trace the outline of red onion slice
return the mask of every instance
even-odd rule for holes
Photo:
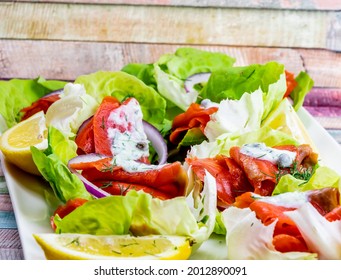
[[[81,133],[82,131],[91,120],[92,120],[93,116],[90,116],[89,118],[84,121],[83,122],[80,126],[77,131],[77,134]]]
[[[207,82],[209,79],[211,75],[211,73],[209,72],[206,72],[202,73],[198,73],[190,76],[185,80],[184,85],[186,92],[191,92],[196,91],[194,88],[195,85],[203,82]]]
[[[75,169],[70,167],[71,164],[78,163],[84,163],[96,161],[107,157],[97,154],[93,153],[91,154],[82,155],[72,158],[68,163],[68,167],[72,173],[76,175],[83,183],[87,191],[92,195],[97,198],[106,197],[106,196],[110,196],[110,194],[95,185],[88,180],[83,176],[76,170]]]
[[[98,187],[92,183],[83,176],[78,172],[75,170],[71,168],[70,167],[70,171],[78,177],[83,183],[87,191],[96,198],[100,198],[109,196],[112,195],[108,193],[102,189]]]
[[[143,127],[148,139],[151,143],[158,155],[159,159],[158,158],[158,163],[159,165],[163,164],[167,162],[168,152],[167,145],[164,139],[161,134],[154,126],[149,123],[145,121],[143,121]]]

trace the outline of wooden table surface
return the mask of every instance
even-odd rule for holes
[[[313,79],[315,83],[311,92],[307,95],[304,106],[341,145],[341,0],[308,0],[304,1],[258,0],[241,1],[205,0],[126,0],[23,0],[21,1],[0,1],[0,79],[43,77],[47,79],[56,79],[73,81],[77,76],[101,70],[118,70],[127,63],[132,62],[148,63],[156,60],[162,54],[173,51],[180,46],[191,46],[212,51],[224,52],[236,58],[236,65],[245,65],[253,63],[263,63],[273,60],[283,63],[287,70],[297,74],[302,70],[307,72]],[[21,245],[10,198],[4,177],[0,170],[0,259],[23,259]]]

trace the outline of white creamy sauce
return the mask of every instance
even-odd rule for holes
[[[126,104],[122,105],[110,113],[108,121],[113,124],[113,127],[110,126],[107,131],[112,144],[111,151],[113,155],[113,164],[121,167],[128,172],[135,172],[156,169],[161,167],[156,165],[145,164],[137,161],[142,158],[142,157],[149,157],[149,141],[144,131],[142,119],[143,118],[142,111],[136,99],[132,99]]]
[[[280,167],[290,167],[293,163],[296,157],[296,153],[294,152],[267,147],[264,143],[254,143],[250,144],[246,144],[241,147],[240,152],[245,155],[262,160],[266,160],[278,165]]]

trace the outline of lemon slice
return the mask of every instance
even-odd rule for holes
[[[317,149],[313,141],[310,136],[296,112],[286,97],[281,102],[277,108],[263,121],[262,126],[264,127],[266,126],[271,128],[285,133],[291,136],[301,144],[309,144],[314,151],[317,152]]]
[[[45,122],[45,116],[42,110],[29,118],[17,124],[4,132],[0,139],[0,149],[7,160],[27,172],[38,175],[40,174],[36,166],[33,161],[32,156],[30,149],[31,146],[35,146],[39,149],[46,149],[48,145],[47,138],[47,130]]]
[[[129,259],[140,260],[144,259],[153,260],[181,260],[188,259],[191,253],[191,242],[187,237],[181,236],[157,235],[141,236],[137,237],[129,235],[114,235],[100,236],[85,234],[64,234],[45,233],[41,234],[33,234],[34,238],[43,250],[47,259],[58,260],[56,259],[71,260],[83,260],[110,259]]]

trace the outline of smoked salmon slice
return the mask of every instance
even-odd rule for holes
[[[95,152],[104,155],[108,156],[112,156],[111,147],[112,144],[107,132],[109,125],[108,120],[111,112],[120,106],[120,102],[114,97],[110,96],[106,96],[102,101],[93,118],[93,126],[94,140]]]
[[[225,208],[232,204],[235,200],[235,198],[243,193],[248,191],[253,190],[244,173],[234,160],[228,157],[221,155],[219,155],[214,158],[196,159],[191,158],[187,158],[186,161],[191,167],[194,173],[201,182],[204,182],[205,170],[206,170],[216,179],[218,204],[219,208]]]
[[[19,111],[23,113],[23,117],[22,115],[21,120],[22,121],[28,118],[36,113],[40,111],[42,111],[45,113],[46,113],[49,107],[56,101],[60,99],[59,95],[57,94],[52,94],[43,97],[34,102],[29,106],[22,109]]]
[[[196,127],[200,128],[203,133],[207,123],[210,119],[210,115],[216,112],[219,109],[216,107],[204,108],[199,105],[201,104],[193,103],[189,107],[186,112],[180,114],[175,117],[172,124],[172,131],[169,137],[170,142],[174,144],[178,144],[181,140],[185,132],[190,129]]]

